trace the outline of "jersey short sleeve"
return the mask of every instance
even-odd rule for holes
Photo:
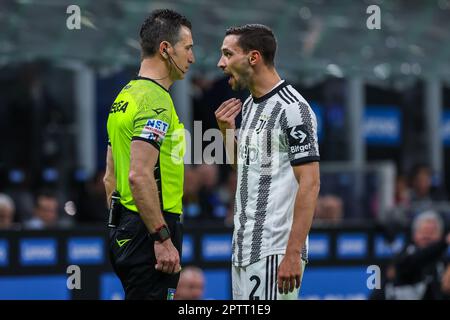
[[[159,150],[164,139],[171,125],[171,110],[169,105],[163,105],[159,106],[139,106],[134,118],[133,136],[132,140],[141,140],[149,142]]]
[[[288,147],[288,155],[292,166],[320,160],[317,132],[317,121],[314,113],[308,104],[301,102],[287,105],[281,114],[281,129]]]

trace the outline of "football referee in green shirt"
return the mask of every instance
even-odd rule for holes
[[[183,158],[184,152],[184,128],[178,117],[168,90],[175,81],[183,79],[190,66],[195,60],[192,47],[191,23],[183,16],[171,10],[154,10],[143,24],[140,31],[142,58],[139,75],[125,86],[114,101],[109,114],[107,125],[109,144],[107,152],[106,169],[104,180],[108,200],[110,204],[113,192],[117,191],[120,197],[119,206],[120,218],[116,227],[111,229],[109,247],[111,263],[123,286],[126,299],[173,299],[179,278],[182,237],[181,223],[184,168]]]

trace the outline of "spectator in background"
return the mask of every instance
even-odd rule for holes
[[[316,210],[314,217],[314,222],[327,223],[338,223],[342,222],[343,216],[343,203],[342,199],[337,196],[333,195],[325,195],[319,197],[318,200]]]
[[[199,196],[200,184],[200,177],[195,167],[186,165],[184,173],[185,175],[184,179],[184,183],[183,202],[183,218],[189,219],[198,217],[201,215],[202,211],[200,204]]]
[[[104,171],[98,171],[88,182],[85,187],[80,192],[78,202],[78,212],[77,217],[80,222],[96,222],[105,224],[107,220],[107,206],[104,194],[105,194],[105,190],[103,182]]]
[[[25,222],[25,228],[32,229],[44,229],[58,226],[59,215],[58,212],[59,208],[59,204],[56,195],[50,191],[40,191],[36,196],[35,200],[35,204],[33,213],[33,217],[29,220]]]
[[[11,197],[15,205],[15,210],[16,214],[14,218],[16,222],[22,223],[32,218],[34,198],[32,192],[31,193],[32,188],[31,175],[25,170],[16,168],[9,170],[7,180],[7,186],[4,191]]]
[[[408,186],[408,180],[406,176],[402,175],[398,175],[396,178],[394,200],[395,206],[404,207],[409,207],[411,201],[411,197],[410,190]]]
[[[411,189],[410,200],[411,204],[409,210],[409,216],[412,218],[422,211],[430,209],[438,202],[445,201],[447,200],[444,192],[442,192],[437,188],[433,188],[432,181],[432,172],[430,167],[426,165],[420,164],[415,166],[412,170],[411,179]]]
[[[181,271],[180,278],[175,295],[175,300],[199,300],[203,299],[205,282],[203,271],[199,268],[194,266],[188,266]]]
[[[427,211],[420,214],[414,219],[412,227],[412,243],[406,247],[404,251],[394,260],[393,264],[395,268],[393,277],[385,285],[383,289],[384,293],[384,298],[388,300],[438,300],[446,298],[446,293],[442,289],[447,287],[447,278],[444,278],[445,262],[445,254],[450,242],[450,233],[444,236],[444,225],[443,221],[439,215],[432,211]],[[444,285],[442,281],[446,281]]]
[[[447,203],[447,199],[444,192],[437,187],[433,187],[432,182],[432,172],[429,166],[422,164],[418,164],[413,167],[409,176],[409,187],[406,183],[406,178],[403,176],[397,176],[395,191],[395,207],[390,210],[384,218],[384,223],[391,228],[404,227],[409,226],[414,218],[422,212],[429,210],[439,211],[439,213],[445,214],[450,208]]]
[[[203,215],[207,218],[219,219],[224,220],[226,216],[227,212],[226,205],[222,202],[220,197],[218,193],[219,173],[219,167],[215,164],[207,165],[209,164],[201,164],[197,169],[198,174],[200,178],[200,189],[199,193],[200,197],[200,203]]]
[[[13,222],[15,213],[15,205],[11,197],[5,194],[1,193],[0,194],[0,229],[10,229],[14,226]]]

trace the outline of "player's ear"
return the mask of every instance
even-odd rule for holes
[[[249,52],[248,61],[251,66],[253,66],[257,63],[258,63],[261,58],[261,56],[259,52],[255,50]]]

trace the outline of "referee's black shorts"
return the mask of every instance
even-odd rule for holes
[[[179,273],[173,274],[164,273],[155,269],[156,261],[154,249],[154,242],[149,235],[148,230],[144,224],[138,213],[137,214],[122,207],[120,221],[118,226],[110,230],[109,240],[110,240],[109,246],[110,260],[114,270],[121,281],[125,292],[125,299],[129,299],[172,300],[179,280]],[[164,213],[164,218],[171,232],[171,240],[178,251],[181,259],[182,250],[182,226],[179,214]]]

